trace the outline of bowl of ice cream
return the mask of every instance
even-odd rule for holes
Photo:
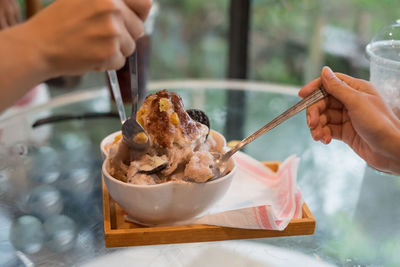
[[[172,223],[192,218],[197,216],[205,212],[221,199],[227,191],[231,183],[236,169],[234,161],[231,159],[229,163],[230,172],[225,176],[213,181],[202,183],[179,181],[168,181],[157,184],[135,184],[124,182],[112,176],[109,171],[110,165],[110,159],[106,158],[103,164],[102,171],[105,183],[111,197],[126,211],[130,218],[139,223],[145,225],[155,225]],[[211,131],[209,135],[213,136],[221,142],[225,142],[221,134]],[[113,135],[118,136],[118,132]]]
[[[127,213],[132,220],[145,225],[153,225],[168,224],[189,219],[204,213],[223,197],[230,185],[236,169],[232,158],[228,163],[228,174],[213,181],[206,182],[212,176],[213,152],[222,152],[226,147],[225,137],[214,130],[209,131],[208,127],[190,118],[184,109],[181,98],[177,95],[164,90],[152,95],[148,96],[138,112],[137,119],[148,133],[151,146],[147,151],[141,152],[130,150],[121,137],[119,132],[111,134],[104,139],[101,144],[101,149],[104,159],[102,170],[105,184],[111,196]],[[152,168],[160,162],[164,163],[162,168]]]

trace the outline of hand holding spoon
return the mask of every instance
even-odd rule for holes
[[[212,153],[214,158],[214,165],[212,166],[213,176],[205,182],[211,181],[219,178],[225,175],[227,171],[226,163],[231,156],[239,150],[259,137],[301,111],[315,103],[324,98],[328,95],[326,91],[322,88],[319,88],[312,93],[308,96],[301,100],[293,106],[288,109],[252,134],[241,141],[238,144],[228,151],[224,153]]]

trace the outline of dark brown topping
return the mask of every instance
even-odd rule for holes
[[[170,93],[165,89],[162,90],[157,92],[156,95],[160,98],[158,99],[163,98],[169,98],[170,94],[174,94],[172,93]]]
[[[205,125],[210,129],[210,124],[208,116],[205,113],[205,112],[199,109],[188,109],[190,110],[186,110],[187,114],[195,121],[196,121]]]
[[[150,109],[148,117],[148,121],[146,127],[149,134],[155,138],[155,142],[159,145],[163,147],[171,147],[173,140],[174,128],[170,125],[169,120],[169,115],[165,112],[160,112],[159,105],[159,96],[152,101],[150,105]]]
[[[179,119],[179,123],[181,126],[181,130],[184,135],[193,135],[197,133],[199,125],[198,126],[197,122],[193,121],[190,117],[186,112],[183,105],[183,101],[182,101],[181,97],[174,93],[171,93],[171,103],[172,101],[174,111],[178,114]]]
[[[145,102],[149,107],[149,112],[145,124],[145,128],[154,139],[154,142],[163,147],[171,148],[173,144],[175,132],[177,130],[181,131],[183,135],[194,137],[198,132],[198,128],[201,127],[201,124],[191,119],[189,115],[186,112],[184,108],[183,102],[180,96],[173,92],[169,92],[164,89],[146,98]],[[170,122],[170,118],[167,112],[160,111],[160,99],[167,98],[172,104],[173,111],[177,113],[179,120],[179,125],[175,126]],[[146,101],[151,101],[151,103],[147,103]]]

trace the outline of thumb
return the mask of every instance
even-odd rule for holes
[[[346,106],[351,105],[356,99],[356,95],[357,91],[348,85],[343,81],[337,77],[329,67],[325,66],[322,70],[321,76],[322,84],[325,90],[331,95],[337,99],[341,102]]]

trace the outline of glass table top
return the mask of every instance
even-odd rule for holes
[[[99,266],[107,264],[106,256],[125,262],[131,258],[137,265],[160,266],[204,266],[218,263],[218,252],[237,257],[245,263],[258,263],[253,266],[288,266],[293,253],[302,257],[298,266],[333,266],[384,266],[400,264],[400,230],[398,226],[400,219],[400,211],[396,205],[400,200],[400,179],[392,176],[383,176],[367,167],[363,161],[345,145],[336,141],[327,146],[313,141],[306,126],[304,111],[266,134],[247,146],[244,151],[260,161],[281,161],[293,154],[297,154],[301,159],[298,176],[298,183],[304,198],[317,222],[315,235],[307,236],[155,246],[112,249],[105,248],[104,241],[101,189],[101,168],[102,160],[99,148],[100,141],[110,133],[120,129],[119,118],[77,119],[43,125],[35,128],[30,127],[37,119],[57,115],[116,111],[106,88],[93,88],[53,98],[47,103],[0,121],[0,266],[76,266],[80,265]],[[211,81],[191,80],[187,81],[162,81],[149,83],[149,92],[165,88],[176,92],[182,96],[186,108],[199,108],[205,111],[210,119],[212,128],[235,140],[245,137],[298,101],[296,88],[273,84],[236,81]],[[244,98],[244,105],[235,105],[230,95],[237,93]],[[170,259],[176,259],[181,254],[180,265]],[[235,249],[253,253],[234,253]],[[283,258],[276,263],[276,254]],[[235,122],[227,126],[228,118]],[[208,254],[217,256],[203,257]]]

